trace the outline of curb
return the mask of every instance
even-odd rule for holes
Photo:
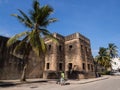
[[[71,82],[70,84],[84,84],[93,82],[98,81],[109,79],[109,77],[105,77],[107,78],[102,78],[94,80],[87,81],[83,81],[79,82],[78,80],[78,83]],[[77,81],[76,80],[76,82],[77,82]]]

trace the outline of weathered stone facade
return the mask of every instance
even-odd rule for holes
[[[47,45],[48,50],[45,59],[45,69],[44,78],[55,78],[59,72],[64,71],[66,76],[66,78],[75,79],[88,78],[95,77],[94,67],[92,54],[91,51],[90,40],[79,33],[77,33],[64,37],[61,35],[56,33],[52,34],[57,38],[59,43],[56,43],[49,39],[45,41]]]
[[[12,53],[13,49],[16,46],[14,45],[9,48],[6,45],[7,41],[9,38],[1,36],[0,37],[0,79],[20,79],[23,69],[23,68],[25,64],[26,59],[23,59],[23,55],[24,54],[20,53],[16,55]],[[40,60],[39,60],[40,58],[38,57],[31,51],[29,54],[27,61],[28,61],[27,76],[26,74],[27,78],[39,78],[43,76],[41,75],[43,75],[41,71],[42,67]]]
[[[60,76],[58,74],[62,71],[64,71],[66,76],[66,78],[72,79],[76,79],[87,78],[95,77],[94,67],[92,54],[91,51],[90,40],[79,33],[76,33],[71,35],[65,36],[65,37],[59,34],[55,33],[52,35],[58,39],[58,43],[53,41],[49,39],[45,39],[45,41],[47,48],[47,52],[45,58],[45,64],[44,73],[41,72],[42,66],[43,66],[43,62],[41,63],[40,61],[42,60],[38,60],[41,58],[37,57],[31,50],[29,57],[28,58],[28,63],[27,78],[41,78],[43,73],[43,78],[59,78],[56,76]],[[16,56],[11,54],[11,50],[14,45],[10,48],[7,48],[6,45],[8,38],[0,36],[0,79],[17,79],[21,76],[25,60],[23,60],[22,55],[22,54],[17,55],[17,58]]]

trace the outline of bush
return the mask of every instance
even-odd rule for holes
[[[109,71],[104,71],[99,73],[102,75],[110,75],[112,73]]]

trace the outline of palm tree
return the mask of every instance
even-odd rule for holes
[[[107,51],[107,48],[101,47],[100,46],[99,53],[99,54],[96,58],[97,63],[98,63],[106,68],[106,69],[111,66],[110,62],[110,58]]]
[[[55,18],[51,18],[49,17],[53,11],[53,7],[52,9],[49,5],[47,5],[40,7],[40,2],[39,4],[38,0],[34,0],[33,3],[33,8],[34,9],[30,10],[30,16],[28,17],[22,10],[18,9],[19,13],[20,11],[21,16],[16,14],[12,14],[12,16],[16,17],[20,22],[28,28],[29,28],[28,31],[23,32],[19,34],[17,34],[9,39],[7,43],[7,46],[10,46],[15,43],[19,40],[22,40],[18,43],[17,44],[14,50],[14,52],[15,52],[19,50],[24,47],[28,52],[26,53],[25,51],[24,55],[27,56],[29,55],[29,48],[30,48],[39,56],[43,56],[45,55],[46,47],[44,41],[44,37],[51,38],[55,41],[57,40],[52,36],[52,35],[47,29],[47,27],[49,24],[54,22],[58,20]],[[24,68],[22,76],[21,81],[25,81],[26,77],[25,78],[25,73],[27,65],[27,62],[24,66]]]
[[[116,57],[118,57],[118,55],[117,46],[113,43],[109,43],[108,46],[108,48],[107,48],[110,59],[111,67],[111,71],[112,69],[112,63],[113,63],[112,59]]]
[[[109,55],[111,59],[117,57],[118,55],[117,46],[113,43],[109,43],[108,45],[108,49],[107,47]]]

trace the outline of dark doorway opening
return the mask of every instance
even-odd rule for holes
[[[68,65],[68,69],[67,76],[68,74],[68,79],[78,79],[78,71],[74,71],[72,67],[74,66],[72,65],[74,64],[70,63]]]

